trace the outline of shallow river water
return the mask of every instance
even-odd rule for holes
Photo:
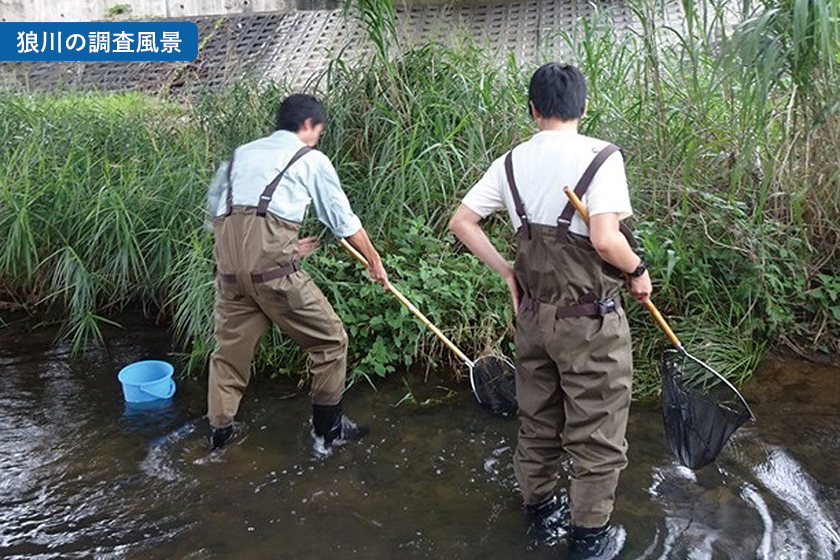
[[[123,559],[525,559],[562,558],[563,549],[528,551],[524,535],[524,521],[512,467],[517,422],[491,417],[474,404],[465,384],[441,403],[422,405],[403,400],[408,387],[401,379],[349,389],[345,399],[347,412],[373,430],[363,442],[347,447],[324,460],[313,457],[309,435],[307,394],[289,382],[255,378],[244,399],[233,444],[215,456],[206,453],[205,380],[179,380],[175,398],[154,408],[139,409],[124,403],[116,372],[136,359],[170,359],[167,332],[142,322],[108,336],[106,349],[72,361],[67,346],[51,344],[55,330],[6,327],[0,334],[0,559],[116,558]],[[633,405],[629,429],[630,467],[623,473],[613,520],[628,530],[624,559],[785,559],[828,560],[840,557],[840,398],[838,369],[779,359],[766,363],[744,390],[759,420],[738,430],[715,464],[696,472],[678,466],[665,447],[660,412],[652,406]],[[448,390],[409,375],[416,401],[446,397]]]

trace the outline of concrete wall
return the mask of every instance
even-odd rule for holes
[[[19,0],[0,0],[0,21],[24,21],[24,12],[23,1]]]
[[[156,17],[186,17],[204,15],[231,14],[257,12],[289,12],[296,7],[296,0],[81,0],[0,0],[0,21],[83,21],[140,19]]]

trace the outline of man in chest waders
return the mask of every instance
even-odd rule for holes
[[[532,543],[552,546],[568,534],[569,558],[615,558],[623,546],[626,535],[623,529],[609,524],[620,471],[627,465],[625,434],[631,395],[632,356],[629,329],[619,293],[625,277],[631,296],[641,301],[650,296],[651,284],[643,263],[620,230],[620,220],[632,215],[622,155],[606,142],[577,134],[577,127],[586,110],[585,77],[574,67],[550,63],[537,69],[528,87],[530,111],[541,131],[496,161],[466,196],[451,221],[450,228],[466,246],[505,280],[512,296],[516,316],[516,385],[520,426],[513,464],[525,505]],[[513,268],[501,257],[481,229],[479,221],[496,210],[506,208],[518,233],[518,250]],[[555,495],[563,450],[572,458],[569,503]],[[563,193],[564,185],[577,185],[591,221],[589,230]]]
[[[357,426],[342,414],[341,401],[345,385],[348,338],[339,317],[307,273],[299,268],[298,262],[318,246],[313,238],[297,239],[308,204],[313,203],[318,217],[337,237],[345,238],[368,259],[371,278],[387,286],[387,272],[341,187],[334,167],[326,156],[315,149],[327,118],[323,105],[313,97],[296,93],[283,101],[278,111],[276,133],[236,148],[229,162],[221,165],[208,192],[208,209],[213,217],[216,267],[214,316],[216,347],[210,361],[208,393],[208,416],[212,429],[211,448],[219,448],[232,436],[234,419],[250,376],[250,366],[258,342],[272,321],[308,353],[312,383],[312,422],[317,450],[361,438],[368,429]]]

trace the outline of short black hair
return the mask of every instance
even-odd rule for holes
[[[548,63],[537,69],[530,80],[529,91],[529,100],[543,118],[554,118],[566,121],[578,119],[583,116],[586,106],[587,91],[585,78],[578,68],[572,65],[562,65],[558,63]]]
[[[305,94],[293,94],[284,99],[278,110],[276,120],[276,129],[297,132],[301,129],[306,119],[312,119],[312,124],[315,125],[325,123],[327,119],[327,114],[323,105],[318,99],[313,96]]]

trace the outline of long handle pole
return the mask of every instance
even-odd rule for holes
[[[680,341],[652,301],[649,298],[645,300],[644,304],[657,323],[676,348],[680,349],[682,346]],[[580,199],[570,187],[566,186],[563,190],[573,205],[580,214],[587,226],[589,225],[589,217],[588,212]]]
[[[389,282],[387,289],[404,305],[432,332],[461,360],[469,367],[472,368],[474,364],[462,351],[421,312],[401,293]],[[369,269],[369,264],[366,258],[347,242],[344,238],[338,239],[343,247],[349,252],[365,267]]]

